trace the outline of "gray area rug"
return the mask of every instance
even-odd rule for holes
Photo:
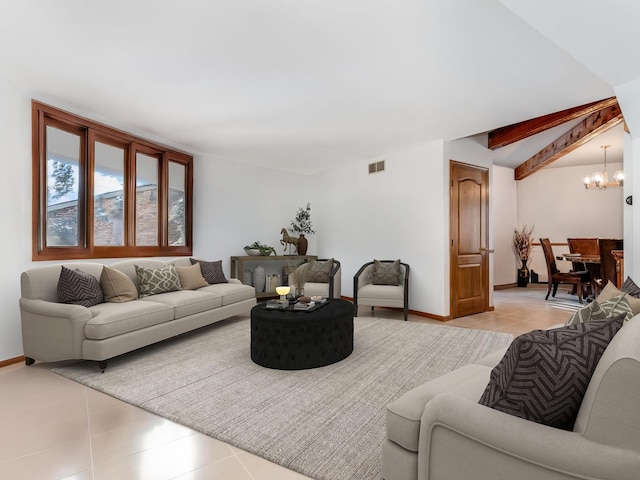
[[[54,372],[301,473],[320,480],[368,480],[380,478],[381,444],[385,435],[385,406],[410,389],[509,344],[512,336],[507,334],[368,317],[355,319],[354,351],[350,357],[336,364],[316,369],[297,371],[272,370],[258,366],[250,360],[250,323],[248,318],[236,317],[183,336],[113,359],[104,374],[100,373],[95,362],[82,362],[68,366],[55,368]]]

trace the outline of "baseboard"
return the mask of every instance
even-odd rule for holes
[[[517,283],[510,283],[512,284],[494,285],[494,290],[500,290],[512,288],[517,287]]]
[[[442,316],[420,311],[409,309],[408,313],[413,315],[427,318],[439,321],[445,322],[451,320],[451,316],[447,315],[448,316]],[[384,308],[395,311],[402,312],[403,310],[402,308],[386,307],[375,307],[378,308]],[[342,299],[353,302],[353,297],[341,296]]]
[[[0,368],[10,365],[26,361],[24,356],[18,356],[20,357],[16,357],[9,359],[0,361]]]

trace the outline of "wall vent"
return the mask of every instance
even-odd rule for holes
[[[385,170],[385,161],[383,160],[381,161],[380,161],[369,164],[368,169],[369,167],[369,174],[377,173],[381,172]]]

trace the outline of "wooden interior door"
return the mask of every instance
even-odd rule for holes
[[[450,310],[452,318],[483,312],[489,310],[488,227],[488,169],[451,161],[450,166],[451,189],[450,196],[450,292],[451,306]]]

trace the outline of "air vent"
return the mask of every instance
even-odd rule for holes
[[[381,172],[385,170],[385,161],[383,160],[381,161],[380,161],[369,164],[369,174],[377,173]]]

